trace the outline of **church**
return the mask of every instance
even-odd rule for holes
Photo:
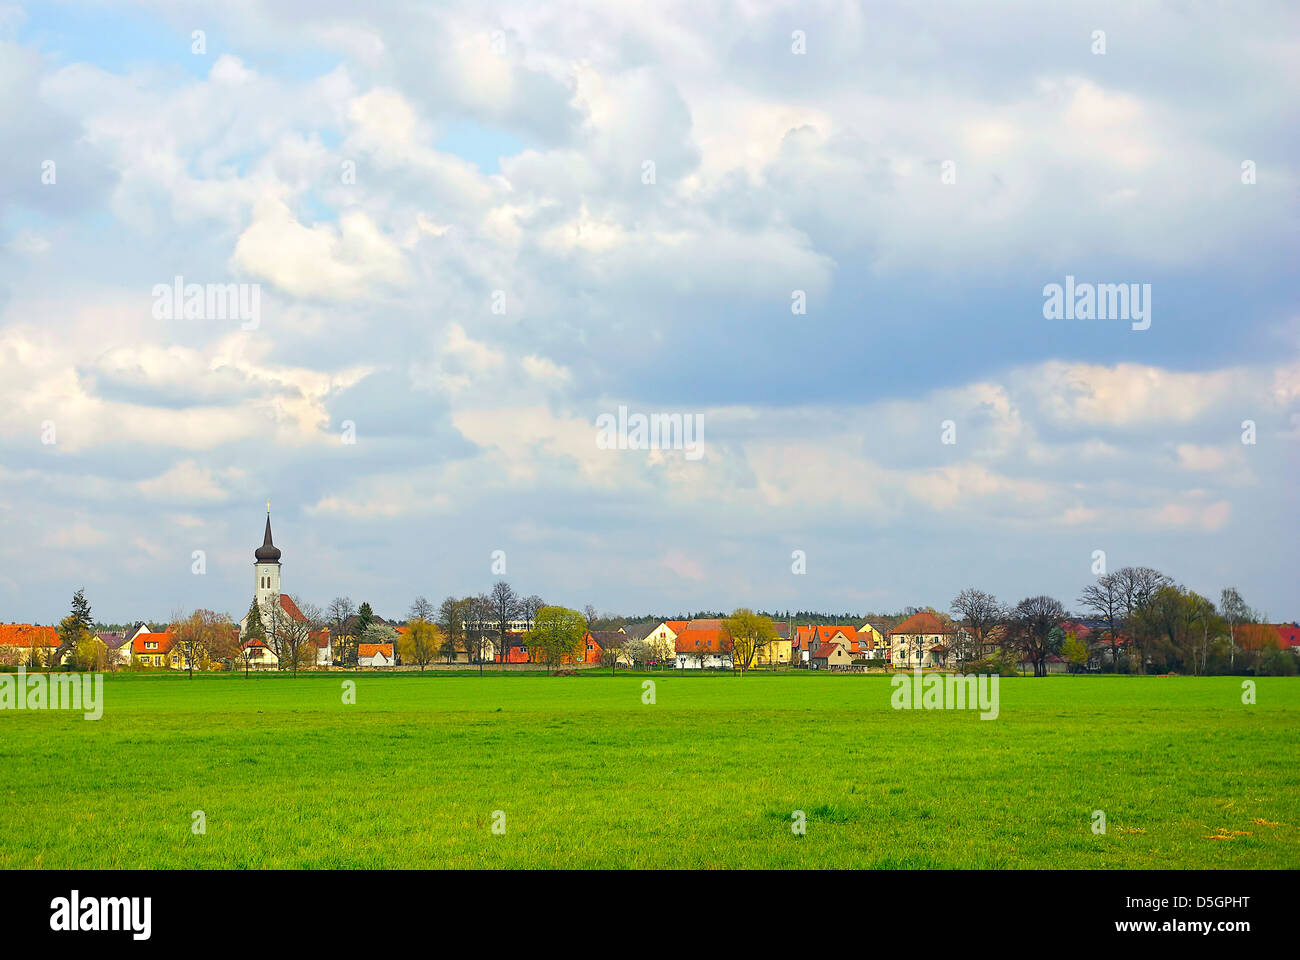
[[[270,516],[270,503],[268,500],[263,544],[254,551],[255,587],[254,600],[261,614],[265,628],[266,612],[276,603],[285,616],[299,622],[305,621],[305,617],[289,595],[281,592],[281,550],[273,544]],[[240,622],[240,648],[249,664],[253,669],[276,669],[279,665],[279,659],[272,643],[260,638],[248,636],[248,624],[251,614],[251,609]],[[332,661],[331,640],[327,629],[311,637],[317,649],[316,666],[329,666]]]

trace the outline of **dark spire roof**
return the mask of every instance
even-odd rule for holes
[[[265,529],[264,540],[263,545],[255,551],[255,557],[258,562],[279,562],[281,555],[281,551],[273,545],[269,513],[268,511]]]

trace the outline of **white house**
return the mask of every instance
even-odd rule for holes
[[[898,669],[925,668],[940,668],[951,660],[951,644],[953,637],[953,628],[928,611],[921,611],[905,619],[890,631],[891,659],[893,666]]]
[[[724,629],[682,629],[677,635],[675,642],[675,666],[679,669],[732,669],[732,656],[730,652],[730,638]]]

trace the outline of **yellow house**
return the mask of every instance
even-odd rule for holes
[[[790,664],[792,655],[792,642],[788,637],[774,639],[756,653],[755,666],[785,666]]]
[[[174,643],[173,635],[169,632],[155,633],[141,630],[132,641],[132,663],[147,667],[168,667],[177,668],[184,662],[179,646]]]
[[[867,650],[874,650],[887,649],[889,644],[885,636],[878,627],[870,623],[864,623],[857,631],[860,649]]]

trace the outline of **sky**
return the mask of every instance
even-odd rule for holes
[[[1230,584],[1274,622],[1298,618],[1296,528],[1300,425],[1300,14],[1294,4],[1108,3],[386,2],[227,0],[220,4],[0,2],[0,621],[56,623],[82,586],[100,622],[155,621],[194,607],[246,611],[269,498],[284,590],[323,606],[340,594],[400,619],[414,598],[485,592],[499,578],[553,603],[633,614],[752,608],[876,612],[948,603],[972,585],[1010,602],[1045,592],[1070,607],[1099,570],[1148,564],[1213,599]],[[680,415],[699,430],[694,444],[603,443],[596,424],[619,413]],[[1045,290],[1065,284],[1136,284],[1145,320],[1110,310],[1053,315]],[[246,309],[223,311],[210,294],[242,292]]]

